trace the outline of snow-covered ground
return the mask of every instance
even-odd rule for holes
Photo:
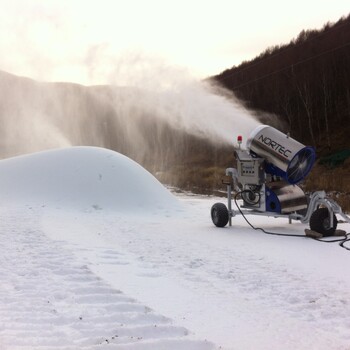
[[[114,152],[97,148],[80,147],[46,152],[0,161],[0,349],[185,349],[290,350],[315,349],[319,350],[350,349],[350,252],[334,244],[326,244],[303,238],[269,236],[249,228],[241,217],[233,218],[233,227],[221,229],[214,227],[210,218],[210,207],[218,198],[181,195],[175,197],[141,167],[129,159]],[[287,220],[250,216],[252,223],[272,231],[303,234],[306,225],[299,223],[288,224]],[[339,224],[339,228],[350,231],[350,224]]]

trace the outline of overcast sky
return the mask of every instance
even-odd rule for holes
[[[327,21],[334,22],[350,13],[349,0],[318,1],[296,0],[292,1],[274,0],[212,0],[73,0],[0,0],[0,69],[16,74],[48,81],[71,81],[85,84],[105,83],[106,74],[117,62],[125,64],[134,64],[136,60],[157,60],[167,64],[182,67],[200,78],[216,74],[245,60],[252,59],[268,47],[283,43],[287,43],[303,29],[320,29]]]

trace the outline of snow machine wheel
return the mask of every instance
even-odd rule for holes
[[[211,211],[211,217],[213,222],[215,226],[220,227],[225,227],[227,224],[229,219],[229,215],[227,207],[224,204],[220,203],[216,203],[212,206]]]
[[[336,229],[338,221],[334,213],[333,214],[333,225],[331,228],[330,223],[330,219],[329,212],[327,208],[318,208],[311,215],[309,224],[311,230],[321,233],[324,237],[331,236],[333,235]]]

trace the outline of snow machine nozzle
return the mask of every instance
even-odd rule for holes
[[[267,163],[266,172],[281,177],[291,184],[296,184],[303,180],[309,173],[315,161],[315,151],[313,147],[305,146],[287,135],[268,125],[263,125],[256,128],[251,134],[247,142],[247,147],[250,153],[264,158]]]

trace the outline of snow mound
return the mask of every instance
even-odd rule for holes
[[[11,158],[0,161],[0,201],[21,202],[26,204],[57,205],[87,207],[98,210],[103,209],[116,209],[123,212],[146,211],[158,211],[164,209],[173,209],[179,205],[175,197],[158,182],[153,176],[137,163],[122,154],[106,149],[94,147],[73,147],[69,148],[46,151],[28,155]]]

